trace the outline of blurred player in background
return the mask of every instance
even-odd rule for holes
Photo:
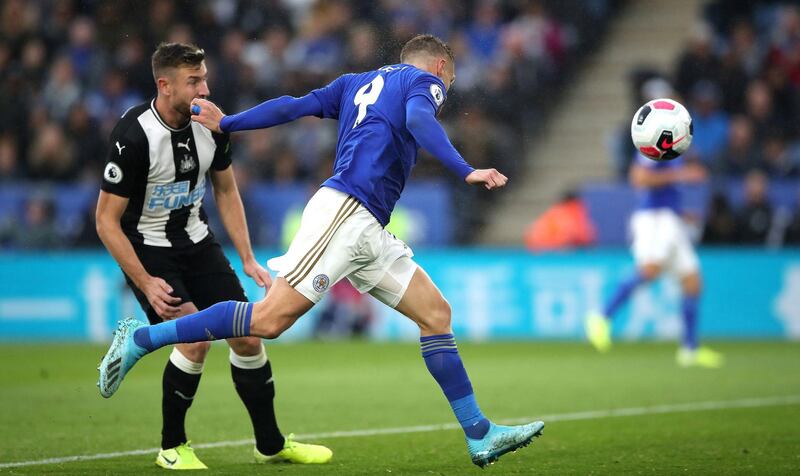
[[[587,316],[585,327],[588,340],[602,353],[611,347],[611,321],[622,305],[627,302],[634,290],[640,285],[652,282],[667,270],[679,279],[683,293],[681,307],[684,327],[681,345],[676,355],[677,363],[682,366],[720,367],[724,361],[722,355],[708,348],[698,346],[698,310],[702,284],[699,266],[699,261],[681,216],[680,192],[677,184],[703,182],[706,178],[705,168],[695,163],[686,163],[682,157],[669,161],[655,161],[638,154],[629,174],[630,183],[639,190],[637,209],[631,217],[632,251],[637,268],[635,273],[619,285],[601,313],[594,311]]]
[[[271,286],[271,275],[254,259],[243,207],[232,169],[229,134],[214,133],[190,120],[190,101],[209,95],[203,50],[191,44],[163,43],[152,56],[152,70],[159,91],[154,99],[126,111],[111,134],[109,152],[96,212],[98,234],[125,274],[126,279],[152,324],[178,318],[223,301],[247,301],[241,285],[208,226],[202,203],[209,176],[224,225],[241,259],[245,273],[263,287]],[[326,447],[298,443],[284,438],[277,426],[273,407],[274,389],[271,367],[260,339],[256,337],[229,338],[231,373],[236,389],[251,417],[256,439],[255,455],[256,461],[326,462],[332,454]],[[184,425],[185,415],[195,396],[210,342],[177,344],[172,351],[163,374],[163,420],[161,449],[155,463],[165,469],[206,469],[187,442]]]
[[[518,426],[497,426],[482,415],[457,349],[451,326],[451,308],[427,274],[411,259],[413,255],[409,247],[384,229],[415,163],[420,145],[467,183],[493,189],[506,185],[507,178],[495,169],[474,170],[454,148],[436,117],[455,78],[453,54],[447,45],[432,35],[420,35],[408,41],[401,52],[401,63],[365,73],[343,75],[325,87],[299,98],[285,96],[265,102],[238,115],[226,116],[211,102],[195,98],[194,119],[214,131],[227,132],[270,127],[307,116],[338,119],[339,125],[334,175],[326,181],[305,207],[300,228],[286,254],[268,263],[280,272],[264,300],[255,304],[230,301],[181,319],[148,327],[132,319],[122,320],[115,339],[100,368],[100,391],[110,397],[126,373],[143,355],[165,345],[178,342],[196,342],[236,336],[257,335],[275,339],[320,300],[330,286],[346,276],[360,292],[367,292],[413,320],[420,328],[421,353],[430,372],[441,387],[463,429],[471,459],[476,465],[485,466],[508,452],[528,444],[544,429],[542,421]],[[116,379],[107,377],[114,370]]]

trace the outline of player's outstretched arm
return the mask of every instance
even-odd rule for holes
[[[656,188],[679,183],[696,183],[705,181],[707,178],[707,173],[703,167],[695,164],[689,164],[673,169],[656,169],[637,164],[632,164],[629,174],[629,181],[634,187],[652,188]]]
[[[288,96],[284,96],[266,101],[250,109],[234,115],[224,115],[214,103],[205,99],[196,98],[192,102],[192,119],[215,132],[231,132],[267,128],[293,121],[299,118],[312,115],[321,117],[323,113],[322,105],[313,93],[299,98]]]
[[[483,185],[488,189],[498,188],[505,185],[507,178],[495,169],[484,169],[476,170],[468,164],[453,146],[443,128],[435,116],[436,110],[432,102],[422,96],[412,96],[406,104],[406,127],[420,146],[430,152],[449,169],[468,183],[472,185]]]

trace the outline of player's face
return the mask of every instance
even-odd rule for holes
[[[207,82],[208,77],[208,73],[204,60],[198,67],[180,67],[176,69],[173,77],[170,81],[171,85],[171,106],[177,111],[186,116],[190,116],[190,109],[191,101],[196,98],[206,98],[210,93]]]

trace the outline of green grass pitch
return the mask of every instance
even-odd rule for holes
[[[800,466],[800,345],[793,343],[713,343],[726,354],[727,364],[722,370],[680,369],[674,363],[674,346],[666,344],[621,344],[602,356],[583,345],[566,343],[505,343],[459,344],[484,414],[496,420],[550,416],[543,438],[482,471],[470,463],[460,429],[389,433],[366,436],[343,435],[314,438],[334,449],[334,462],[325,466],[253,465],[251,444],[231,443],[252,437],[249,422],[230,382],[226,347],[214,345],[194,404],[187,419],[188,434],[195,445],[223,442],[222,446],[197,449],[198,454],[211,469],[201,474],[361,475],[461,474],[795,474]],[[160,441],[160,377],[168,349],[147,357],[130,373],[117,395],[106,401],[97,393],[95,366],[105,347],[82,345],[0,345],[0,474],[164,474],[153,465],[154,452],[88,460],[14,466],[10,463],[154,448]],[[455,422],[448,405],[425,368],[416,344],[339,343],[268,344],[267,349],[275,371],[278,417],[283,432],[310,435],[339,431],[395,429]],[[623,415],[609,416],[603,410],[623,409]]]

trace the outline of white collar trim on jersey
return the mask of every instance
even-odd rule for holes
[[[176,132],[184,130],[192,124],[190,119],[185,126],[177,129],[170,126],[164,121],[158,112],[155,106],[155,98],[151,100],[150,107],[151,110],[158,121],[162,126],[171,131]]]

